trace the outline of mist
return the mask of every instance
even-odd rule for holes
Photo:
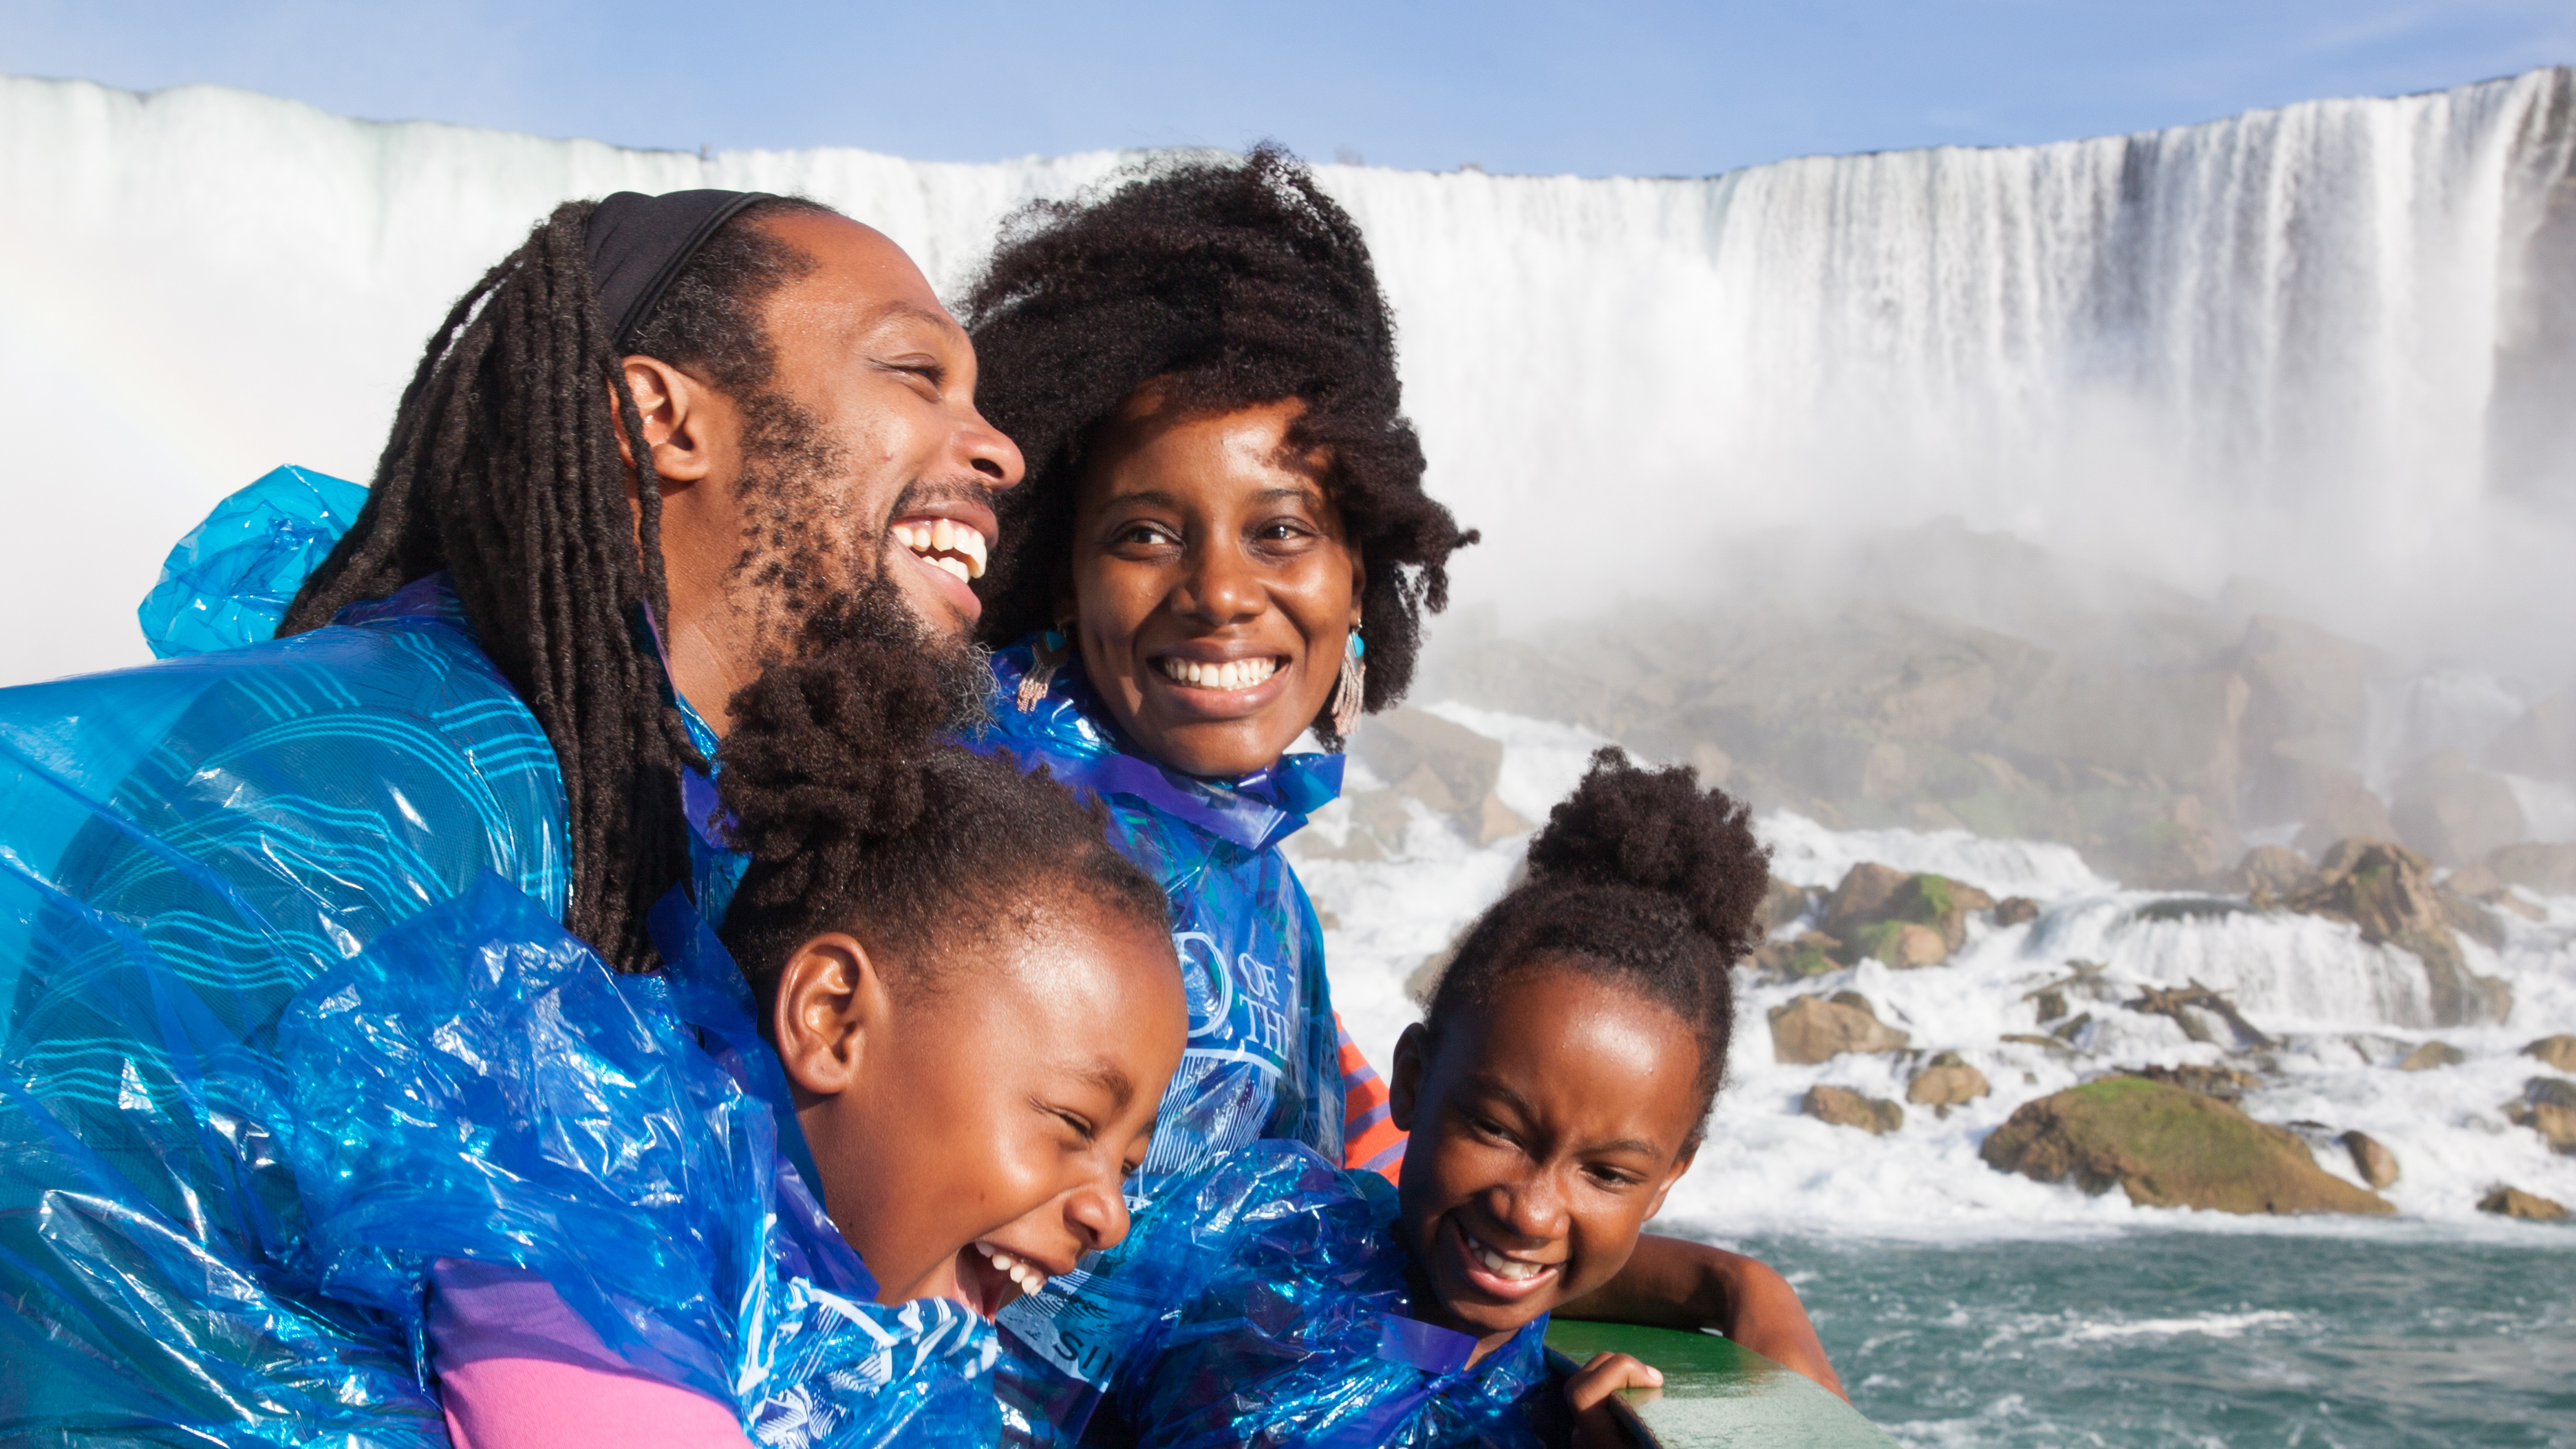
[[[1487,540],[1458,560],[1455,616],[1435,626],[1426,695],[1569,720],[1671,758],[1697,758],[1757,800],[1846,826],[1968,824],[1915,763],[1868,771],[1870,749],[2003,760],[2040,790],[2050,760],[2114,771],[2160,801],[2145,821],[2201,820],[2201,863],[2320,822],[2357,787],[2389,805],[2445,749],[2518,813],[2474,836],[2576,837],[2576,743],[2546,710],[2576,673],[2565,569],[2576,521],[2576,73],[2558,69],[2403,99],[2322,101],[2125,138],[1788,160],[1707,179],[1575,179],[1318,167],[1366,230],[1400,323],[1408,404],[1432,459],[1430,486]],[[706,185],[806,192],[887,231],[953,296],[1012,206],[1091,185],[1141,155],[1106,153],[990,165],[916,163],[854,150],[662,153],[429,124],[357,122],[245,92],[197,86],[143,96],[77,81],[0,80],[0,364],[24,486],[18,525],[0,534],[0,600],[23,625],[0,648],[0,681],[139,663],[132,612],[169,544],[223,494],[284,461],[364,481],[420,342],[451,299],[562,198]],[[1937,727],[1884,718],[1890,689],[1999,637],[1973,668],[2057,684],[1972,689]],[[1773,704],[1701,707],[1720,660]],[[1743,669],[1784,650],[1821,666],[1803,677]],[[1774,760],[1783,730],[1864,744],[1814,747]],[[2122,741],[2087,723],[2101,710],[2145,720]],[[2095,840],[2089,857],[2137,869],[2136,852]],[[1564,664],[1616,656],[1625,678]]]

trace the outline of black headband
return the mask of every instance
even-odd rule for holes
[[[770,193],[702,189],[649,196],[633,192],[616,192],[600,202],[587,223],[585,240],[588,263],[604,316],[610,321],[615,349],[625,355],[672,283],[698,251],[729,220],[753,203],[772,198]]]

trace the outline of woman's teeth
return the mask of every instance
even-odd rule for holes
[[[895,539],[935,568],[939,567],[963,581],[982,577],[986,570],[987,542],[977,529],[943,517],[927,523],[896,523],[892,529]]]
[[[1250,688],[1264,682],[1275,674],[1279,663],[1275,657],[1259,657],[1220,663],[1205,663],[1166,656],[1159,661],[1159,667],[1169,678],[1181,684],[1220,690],[1237,690]]]
[[[1515,1281],[1527,1281],[1557,1266],[1506,1257],[1462,1231],[1461,1235],[1470,1251],[1486,1269],[1499,1277]]]
[[[1032,1264],[1015,1258],[1004,1252],[977,1242],[976,1249],[985,1255],[992,1264],[1012,1279],[1024,1293],[1032,1295],[1041,1293],[1050,1276]]]

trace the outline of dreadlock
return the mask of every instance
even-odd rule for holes
[[[1576,792],[1556,805],[1527,850],[1528,876],[1474,922],[1433,991],[1424,1020],[1434,1040],[1458,1011],[1484,1004],[1513,980],[1542,965],[1617,984],[1673,1011],[1698,1037],[1702,1063],[1699,1081],[1703,1115],[1723,1079],[1733,1020],[1732,966],[1760,943],[1760,910],[1768,888],[1769,852],[1751,832],[1748,808],[1715,789],[1702,793],[1692,768],[1642,769],[1615,746],[1599,750]]]
[[[1106,808],[1079,800],[1041,768],[1025,775],[1007,752],[989,758],[934,738],[981,696],[962,695],[904,612],[891,619],[840,627],[839,637],[807,659],[774,665],[736,695],[718,783],[734,844],[754,858],[727,912],[721,935],[756,990],[766,1017],[785,963],[803,943],[826,931],[847,931],[905,965],[908,985],[929,985],[958,954],[1051,903],[1076,900],[1141,926],[1157,941],[1169,930],[1165,894],[1144,872],[1106,842]]]
[[[679,771],[701,762],[674,707],[650,628],[670,615],[660,536],[660,480],[585,258],[586,227],[596,203],[564,203],[449,310],[404,392],[364,510],[289,607],[280,636],[321,628],[350,603],[383,597],[419,578],[446,571],[483,648],[532,711],[556,753],[566,793],[572,873],[565,924],[627,970],[654,964],[645,912],[689,868]],[[767,380],[771,360],[758,302],[809,262],[755,221],[763,216],[824,207],[782,198],[756,203],[735,217],[695,256],[655,314],[638,350],[680,367],[697,366],[729,393],[748,394]],[[635,466],[619,455],[620,430]]]
[[[981,366],[980,411],[1021,446],[1028,479],[1002,500],[1002,539],[982,584],[984,637],[999,645],[1050,625],[1070,560],[1075,495],[1089,448],[1129,399],[1150,383],[1179,416],[1216,414],[1295,398],[1306,405],[1286,437],[1291,449],[1328,456],[1327,488],[1367,569],[1360,601],[1367,667],[1364,707],[1374,712],[1401,700],[1413,677],[1423,612],[1446,607],[1448,556],[1477,539],[1421,488],[1426,459],[1401,406],[1393,321],[1356,222],[1281,147],[1263,144],[1241,160],[1161,162],[1089,200],[1033,203],[1006,220],[1003,243],[962,306]],[[1334,744],[1329,707],[1315,725]]]

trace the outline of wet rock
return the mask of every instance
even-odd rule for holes
[[[1829,973],[1843,968],[1838,958],[1842,943],[1820,933],[1808,930],[1793,939],[1768,941],[1754,953],[1753,964],[1766,977],[1779,980],[1798,980]]]
[[[2125,1004],[2133,1011],[2165,1015],[2177,1022],[2192,1040],[2224,1047],[2265,1049],[2275,1045],[2272,1039],[2248,1022],[2224,995],[2194,981],[2184,988],[2141,987],[2142,996]],[[2228,1039],[2219,1039],[2222,1031]]]
[[[2503,884],[2520,886],[2543,895],[2576,895],[2576,843],[2557,842],[2547,843],[2524,842],[2503,847],[2489,854],[2484,864]]]
[[[2039,1024],[2044,1024],[2062,1019],[2067,1016],[2069,1010],[2066,997],[2062,990],[2044,989],[2031,995]]]
[[[1881,1024],[1868,1002],[1855,993],[1842,992],[1832,999],[1806,994],[1770,1011],[1769,1022],[1776,1060],[1785,1064],[1814,1064],[1844,1053],[1871,1054],[1902,1050],[1910,1040],[1908,1033]]]
[[[2442,865],[2462,865],[2524,838],[2527,824],[2511,788],[2501,778],[2476,770],[2459,751],[2438,751],[2408,771],[2396,786],[2392,817],[2402,840]]]
[[[1911,922],[1886,921],[1866,926],[1857,931],[1847,950],[1855,961],[1865,958],[1878,960],[1894,969],[1913,969],[1937,965],[1948,959],[1951,949],[1935,928]]]
[[[2566,1219],[2569,1215],[2569,1209],[2553,1200],[2509,1186],[2497,1186],[2479,1201],[2478,1209],[2483,1212],[2515,1219],[2535,1221],[2553,1221]]]
[[[2170,1085],[2228,1102],[2238,1101],[2247,1092],[2260,1087],[2261,1079],[2253,1073],[2226,1067],[2195,1064],[2172,1066],[2158,1064],[2126,1069],[2120,1075]]]
[[[1535,829],[1534,823],[1503,803],[1497,794],[1488,792],[1472,810],[1462,814],[1461,818],[1471,839],[1481,846],[1505,838]]]
[[[1876,863],[1863,863],[1850,870],[1825,903],[1822,930],[1846,943],[1842,956],[1847,965],[1869,957],[1903,969],[1939,964],[1964,943],[1969,912],[1993,908],[1994,900],[1984,892],[1934,874],[1906,874]]]
[[[2428,1041],[2418,1046],[2397,1064],[2397,1070],[2413,1072],[2441,1069],[2463,1064],[2467,1059],[2466,1054],[2455,1047],[2441,1041]]]
[[[1394,784],[1394,793],[1418,800],[1435,812],[1451,818],[1480,845],[1532,828],[1531,823],[1503,804],[1494,792],[1502,768],[1502,743],[1427,712],[1407,707],[1376,714],[1354,737],[1351,748],[1374,773]]]
[[[2576,1035],[2559,1034],[2542,1038],[2528,1043],[2521,1052],[2561,1071],[2576,1073]]]
[[[1829,933],[1834,933],[1837,926],[1852,928],[1887,918],[1890,904],[1899,888],[1910,878],[1906,873],[1876,862],[1863,862],[1852,867],[1826,899],[1822,924]]]
[[[2539,1133],[2555,1152],[2576,1155],[2576,1083],[2562,1078],[2533,1078],[2526,1081],[2523,1097],[2508,1106],[2507,1115],[2519,1125],[2527,1125]],[[2512,1112],[2513,1106],[2523,1109],[2519,1114]]]
[[[2129,1076],[2095,1081],[2024,1104],[1980,1148],[1988,1165],[2046,1182],[2070,1182],[2095,1195],[2119,1185],[2137,1205],[2202,1208],[2237,1213],[2392,1213],[2393,1205],[2321,1170],[2305,1143],[2289,1130],[2257,1122],[2225,1102],[2177,1087]]]
[[[2359,1176],[2373,1189],[2384,1189],[2396,1183],[2401,1173],[2393,1153],[2383,1144],[2368,1135],[2357,1130],[2344,1132],[2338,1140],[2347,1151]]]
[[[1941,1052],[1911,1079],[1906,1096],[1908,1102],[1942,1109],[1965,1104],[1991,1094],[1990,1083],[1978,1069],[1965,1063],[1955,1052]]]
[[[2229,874],[2225,884],[2229,889],[2250,895],[2260,892],[2276,899],[2293,895],[2310,888],[2318,882],[2318,872],[2305,856],[2286,846],[2268,845],[2250,849]]]
[[[2036,919],[2040,911],[2035,901],[2027,897],[2013,896],[2000,901],[1994,908],[1993,917],[1997,927],[2009,927],[2026,923]]]
[[[1868,1097],[1857,1092],[1833,1086],[1818,1085],[1810,1088],[1803,1099],[1802,1112],[1832,1125],[1854,1127],[1874,1135],[1883,1135],[1901,1128],[1904,1120],[1904,1110],[1894,1102]]]
[[[1805,917],[1813,906],[1812,892],[1774,877],[1770,877],[1762,910],[1762,923],[1765,931],[1775,931]]]
[[[2469,972],[2456,937],[2453,919],[2432,882],[2430,864],[2423,856],[2387,841],[2345,840],[2332,848],[2321,863],[2318,884],[2282,900],[2285,908],[2352,922],[2372,943],[2393,944],[2424,962],[2434,1025],[2468,1025],[2502,1021],[2511,1010],[2512,994],[2508,983]]]

